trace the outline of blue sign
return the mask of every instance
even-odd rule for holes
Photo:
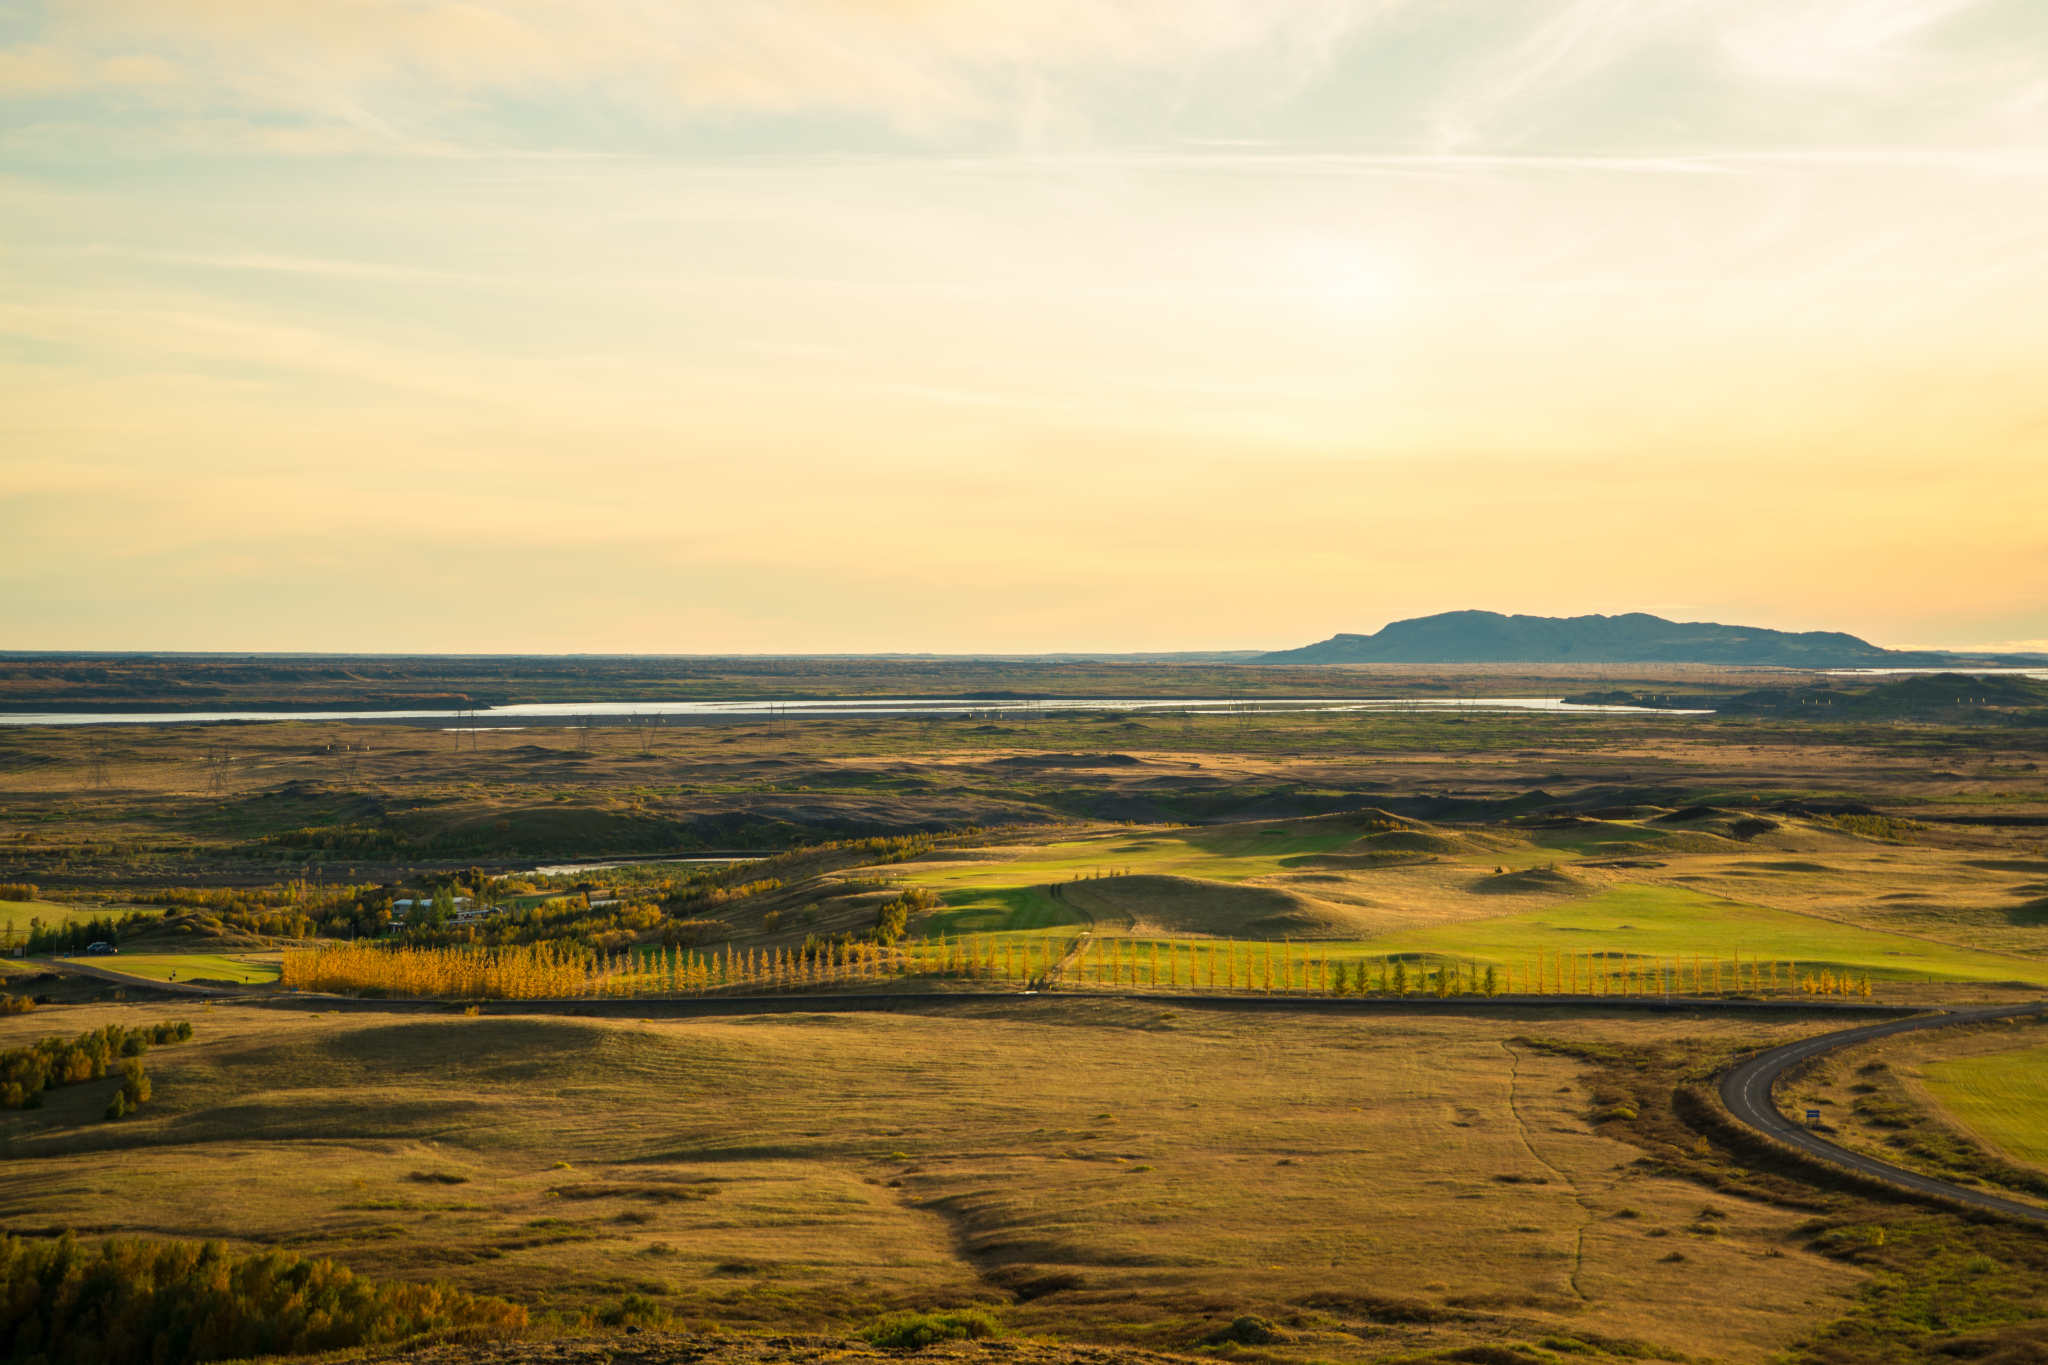
[[[1810,1123],[1818,1123],[1821,1119],[1821,1112],[1817,1109],[1808,1109],[1806,1112],[1806,1121]]]

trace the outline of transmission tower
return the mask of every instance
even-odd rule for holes
[[[87,761],[86,784],[89,789],[103,790],[110,786],[105,741],[95,739],[92,744]]]
[[[227,766],[231,760],[225,749],[219,746],[213,746],[208,749],[204,760],[206,777],[205,788],[209,794],[224,794],[227,790]]]

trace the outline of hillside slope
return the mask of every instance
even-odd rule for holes
[[[1555,618],[1466,610],[1395,622],[1370,635],[1342,634],[1306,647],[1264,654],[1252,662],[1263,664],[1598,662],[1710,663],[1812,667],[1940,666],[1952,656],[1889,651],[1842,632],[1789,632],[1713,623],[1679,623],[1643,613]]]

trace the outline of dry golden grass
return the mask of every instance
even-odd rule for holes
[[[1240,1313],[1319,1312],[1366,1335],[1311,1335],[1299,1351],[1332,1360],[1562,1330],[1594,1331],[1730,1361],[1763,1361],[1806,1327],[1838,1314],[1861,1272],[1808,1254],[1787,1234],[1795,1218],[1641,1172],[1632,1148],[1594,1132],[1577,1064],[1506,1042],[1519,1029],[1579,1037],[1702,1034],[1762,1043],[1806,1027],[1658,1017],[1587,1022],[1416,1016],[1372,1020],[1191,1013],[1072,999],[934,1015],[791,1015],[623,1024],[561,1018],[331,1013],[235,1006],[195,1014],[196,1042],[151,1056],[157,1099],[138,1119],[107,1125],[94,1085],[52,1092],[47,1109],[0,1116],[0,1210],[8,1224],[288,1245],[380,1275],[439,1276],[545,1308],[651,1292],[688,1320],[782,1328],[843,1325],[889,1307],[1010,1298],[997,1284],[1066,1285],[1003,1310],[1013,1327],[1130,1344],[1184,1345]],[[81,1006],[0,1022],[0,1042],[163,1014],[161,1007]],[[1389,1298],[1452,1313],[1434,1326],[1383,1319]],[[1686,1233],[1707,1205],[1730,1215],[1712,1239]]]

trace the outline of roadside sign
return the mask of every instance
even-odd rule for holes
[[[1821,1112],[1817,1109],[1810,1108],[1806,1110],[1806,1121],[1811,1124],[1819,1123],[1821,1119]]]

